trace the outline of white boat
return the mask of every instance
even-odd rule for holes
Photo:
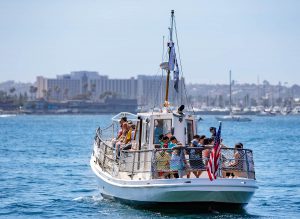
[[[238,150],[231,148],[222,148],[216,180],[211,181],[207,173],[205,164],[209,159],[204,157],[205,151],[209,153],[211,148],[196,148],[188,146],[196,132],[197,122],[194,116],[184,113],[184,105],[180,106],[178,110],[172,111],[168,101],[168,89],[166,85],[166,95],[164,105],[159,112],[149,112],[134,114],[122,112],[112,118],[112,126],[97,129],[90,161],[90,166],[98,179],[100,192],[103,197],[121,201],[125,203],[145,207],[157,206],[162,207],[168,206],[175,207],[192,207],[200,208],[225,206],[231,209],[242,207],[248,203],[257,188],[253,160],[252,151],[247,149],[239,149],[242,155],[238,161],[239,166],[229,168],[228,164],[234,160],[234,154]],[[123,149],[118,152],[115,139],[116,133],[120,127],[119,120],[125,117],[136,125],[134,137],[127,146],[131,145],[131,149],[127,150]],[[158,141],[158,135],[172,133],[183,146],[171,148],[162,148]],[[174,168],[174,162],[173,158],[174,152],[180,154],[179,162],[184,166],[181,170]],[[195,160],[183,154],[183,150],[188,154],[194,150],[201,158],[197,158],[197,165],[192,164]],[[174,19],[174,13],[172,10],[171,15],[170,39],[172,44],[172,34]],[[191,172],[199,170],[200,175],[197,179]],[[167,85],[170,75],[170,69],[167,69]],[[227,173],[231,174],[234,178],[229,178]]]
[[[295,115],[299,115],[300,113],[300,106],[298,106],[294,107],[294,109],[292,110],[292,114]]]
[[[244,116],[229,114],[231,115],[227,115],[218,117],[215,118],[219,121],[229,121],[242,122],[246,122],[253,121],[249,118]]]
[[[275,113],[271,111],[262,111],[256,114],[257,116],[266,117],[271,117],[276,116],[276,113]]]
[[[229,76],[230,80],[229,84],[230,90],[229,95],[230,93],[229,106],[229,115],[215,117],[219,121],[225,121],[242,122],[246,122],[253,121],[248,117],[247,117],[239,115],[235,115],[233,112],[232,102],[231,98],[232,94],[232,84],[231,75],[231,71],[230,69]]]

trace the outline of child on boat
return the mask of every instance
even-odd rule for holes
[[[172,153],[170,163],[170,169],[173,173],[175,178],[182,178],[185,174],[186,164],[184,148],[181,143],[178,142],[175,136],[172,136],[171,139]]]

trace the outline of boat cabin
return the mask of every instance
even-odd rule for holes
[[[180,143],[184,145],[188,145],[197,131],[196,130],[195,118],[191,115],[187,115],[183,113],[173,112],[159,113],[153,112],[155,113],[138,113],[138,124],[139,128],[137,129],[138,137],[138,143],[140,143],[142,149],[152,149],[157,148],[160,144],[159,139],[160,135],[164,135],[175,136]]]
[[[159,137],[162,135],[167,135],[168,137],[175,136],[178,141],[183,145],[188,145],[192,141],[193,137],[197,132],[196,127],[195,116],[186,114],[178,110],[178,111],[138,113],[137,115],[126,112],[120,113],[112,118],[113,121],[119,123],[122,117],[126,117],[129,122],[130,119],[135,126],[135,136],[133,141],[136,149],[151,150],[160,147]],[[117,136],[113,136],[114,139]],[[113,134],[116,135],[116,133]]]

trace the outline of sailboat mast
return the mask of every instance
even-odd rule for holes
[[[229,85],[230,92],[229,101],[229,108],[230,106],[229,110],[231,115],[232,109],[232,84],[231,75],[231,71],[230,69],[229,76],[229,83],[230,87]]]
[[[168,107],[169,103],[168,102],[169,89],[170,73],[170,69],[168,68],[167,72],[166,89],[165,99],[164,106],[167,107]],[[173,29],[174,15],[174,10],[172,10],[171,13],[171,27],[169,28],[170,34],[170,42],[168,43],[173,43],[172,38]],[[170,58],[171,52],[171,48],[169,45],[169,49],[168,52]]]

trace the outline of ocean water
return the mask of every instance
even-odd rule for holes
[[[173,209],[167,211],[159,210],[148,210],[138,209],[102,198],[97,187],[96,179],[89,166],[89,161],[95,129],[100,125],[104,127],[110,123],[111,115],[84,115],[80,116],[66,115],[58,116],[26,116],[0,117],[0,218],[153,218],[256,218],[300,218],[300,120],[300,116],[254,117],[252,122],[239,123],[223,122],[222,137],[226,145],[233,145],[238,141],[243,142],[245,147],[253,150],[256,170],[256,175],[259,187],[252,199],[243,212],[216,212],[212,213],[184,212]],[[217,120],[212,116],[203,116],[204,120],[198,123],[198,134],[209,134],[208,130],[209,126],[218,126]]]

